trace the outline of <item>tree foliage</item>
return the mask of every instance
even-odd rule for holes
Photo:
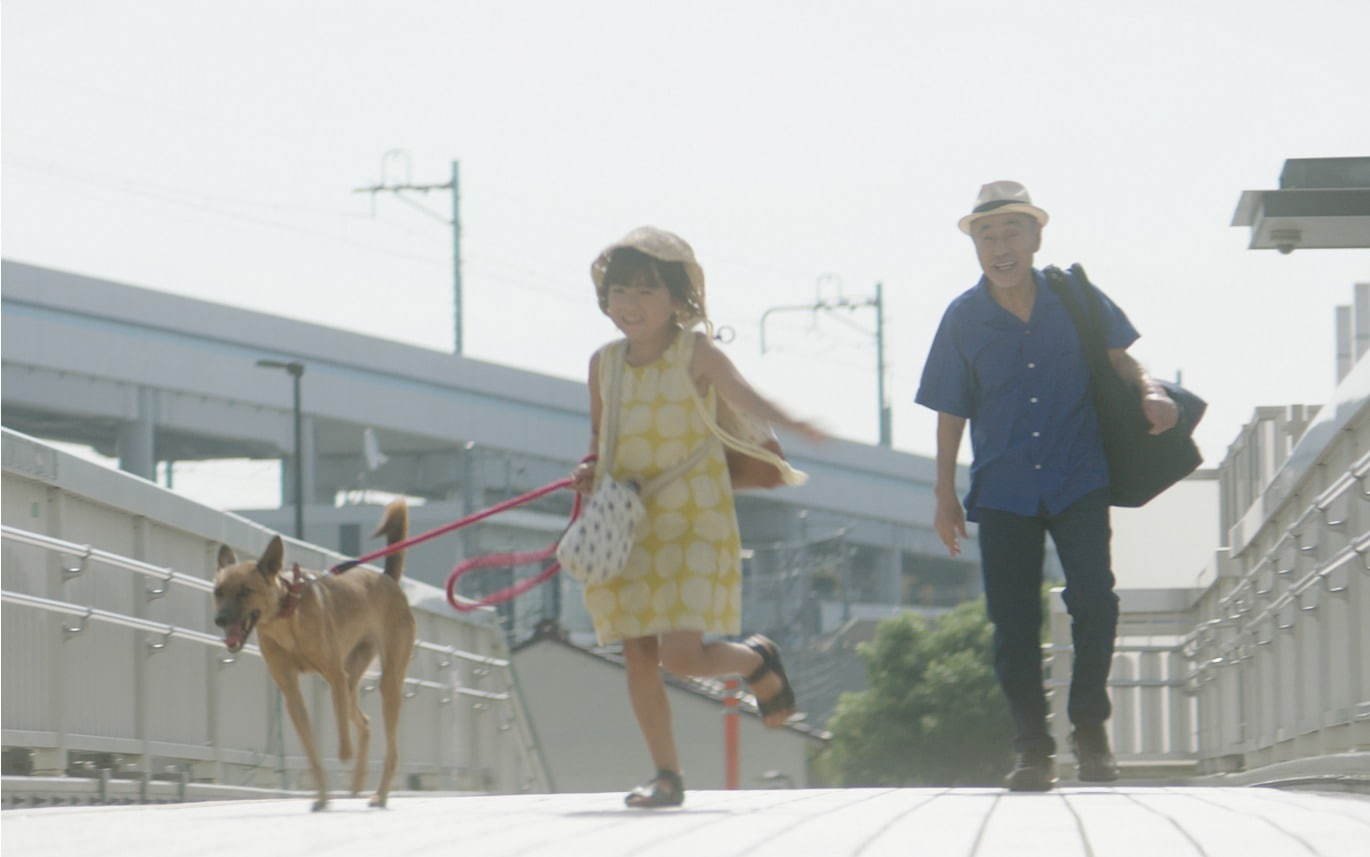
[[[983,599],[963,604],[931,623],[909,613],[879,623],[874,639],[858,649],[867,663],[869,689],[843,695],[829,724],[833,740],[818,760],[818,769],[831,783],[850,786],[951,785],[998,785],[1009,763],[1012,722],[992,669],[992,628],[985,614]]]

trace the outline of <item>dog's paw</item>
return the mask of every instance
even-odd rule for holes
[[[325,798],[319,798],[313,804],[311,810],[313,812],[318,812],[327,809],[329,801]]]
[[[386,797],[379,795],[374,795],[369,802],[369,807],[379,809],[386,809]]]

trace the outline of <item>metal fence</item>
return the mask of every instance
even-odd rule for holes
[[[11,770],[20,751],[32,783],[74,775],[155,781],[276,789],[310,788],[307,760],[254,645],[229,655],[212,623],[211,579],[218,545],[226,542],[241,555],[256,555],[270,534],[245,520],[199,506],[152,484],[72,458],[23,436],[5,431],[3,561],[3,741]],[[402,583],[415,611],[419,639],[405,679],[397,788],[510,792],[547,790],[551,787],[517,690],[500,626],[489,613],[470,618],[453,614],[435,588],[408,579]],[[351,763],[336,759],[337,738],[326,684],[315,675],[301,683],[332,789],[349,784]],[[313,568],[326,568],[340,558],[309,545],[287,542],[287,558]],[[382,717],[373,673],[362,682],[361,704],[378,732]],[[385,742],[372,741],[369,786],[377,780]],[[21,790],[25,778],[5,777],[7,797]]]
[[[1253,429],[1244,432],[1220,468],[1227,546],[1216,553],[1203,589],[1123,592],[1118,645],[1110,685],[1115,711],[1112,727],[1119,761],[1128,766],[1173,765],[1202,774],[1227,773],[1300,760],[1329,759],[1370,750],[1370,633],[1363,628],[1370,613],[1370,451],[1370,363],[1338,390],[1341,397],[1308,421],[1310,408],[1299,408],[1293,419],[1273,419],[1274,409],[1258,409]],[[1070,660],[1069,619],[1058,597],[1053,599],[1051,658],[1053,729],[1062,745],[1069,727],[1065,712]],[[1271,437],[1271,427],[1294,435],[1295,443]],[[1256,436],[1266,439],[1259,455],[1252,455]]]

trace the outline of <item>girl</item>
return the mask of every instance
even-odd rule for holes
[[[661,668],[686,676],[744,675],[768,726],[780,727],[795,710],[794,697],[774,643],[758,634],[741,643],[702,640],[704,634],[737,635],[740,630],[740,541],[724,449],[705,419],[716,420],[716,396],[722,396],[732,408],[820,441],[826,436],[810,424],[795,420],[752,389],[708,335],[690,330],[699,323],[711,330],[705,311],[703,274],[689,245],[675,234],[643,226],[604,250],[590,268],[600,307],[626,337],[598,349],[590,361],[589,382],[592,422],[591,451],[616,479],[647,479],[682,462],[703,443],[708,448],[704,458],[645,501],[647,515],[623,573],[611,581],[586,587],[585,600],[601,645],[622,640],[631,704],[657,773],[626,796],[628,807],[678,806],[685,797]],[[601,449],[602,394],[609,390],[602,371],[620,370],[617,449]],[[587,495],[593,488],[596,466],[589,458],[573,471],[577,491]],[[803,475],[785,466],[781,475],[792,485],[803,481]]]

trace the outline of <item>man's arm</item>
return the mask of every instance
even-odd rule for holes
[[[1178,420],[1178,408],[1162,386],[1156,383],[1139,363],[1124,349],[1109,349],[1108,353],[1111,364],[1119,376],[1141,394],[1143,410],[1152,426],[1150,434],[1158,435],[1174,427]]]
[[[943,412],[938,412],[935,497],[936,501],[935,528],[940,539],[948,549],[950,556],[957,556],[960,552],[958,536],[967,537],[964,512],[955,487],[956,461],[966,422],[965,418],[959,417]]]

